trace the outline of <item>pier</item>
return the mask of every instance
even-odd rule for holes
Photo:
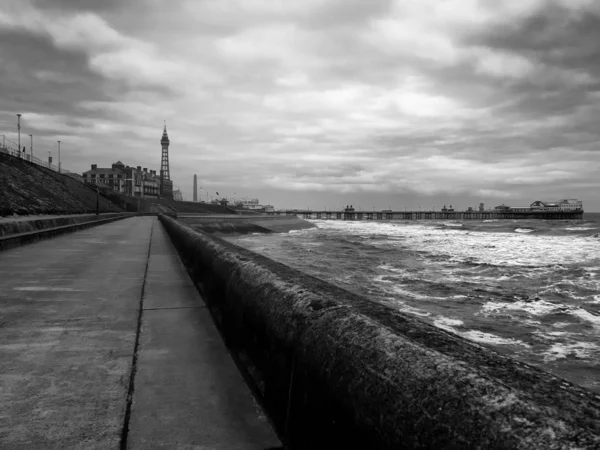
[[[279,214],[298,215],[305,219],[330,220],[348,220],[352,221],[371,220],[447,220],[451,221],[468,220],[502,220],[509,219],[513,220],[524,219],[559,220],[571,220],[583,218],[583,211],[508,211],[504,210],[496,211],[435,211],[431,210],[425,211],[343,211],[318,211],[304,210],[302,211],[293,211],[279,212]]]

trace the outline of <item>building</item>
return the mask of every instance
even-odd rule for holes
[[[136,197],[147,197],[156,198],[159,194],[160,180],[155,171],[139,166],[135,167],[131,167],[122,163],[118,161],[112,164],[110,168],[98,168],[97,164],[92,164],[90,169],[82,174],[84,183],[93,184],[106,190]]]
[[[248,198],[241,199],[233,198],[227,199],[236,206],[240,207],[259,206],[259,202],[260,203],[258,198],[252,198],[248,199]]]
[[[178,189],[173,191],[173,200],[178,201],[183,201],[183,195],[181,191],[181,190]]]
[[[535,201],[529,206],[510,206],[502,204],[493,208],[498,211],[528,212],[535,211],[561,212],[576,211],[583,211],[582,202],[576,199],[564,199],[557,201]]]
[[[563,199],[556,201],[536,201],[531,204],[530,208],[534,210],[549,211],[583,211],[582,201],[575,199]]]

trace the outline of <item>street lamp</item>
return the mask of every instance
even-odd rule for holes
[[[33,135],[31,134],[29,134],[30,138],[30,154],[33,159]]]
[[[59,139],[58,144],[58,172],[61,173],[61,164],[60,149],[60,145],[61,141]]]
[[[21,127],[20,122],[21,114],[19,113],[17,114],[16,114],[18,118],[18,151],[20,156],[21,151],[20,140],[20,131]]]

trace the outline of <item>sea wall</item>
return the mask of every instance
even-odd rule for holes
[[[179,219],[181,222],[189,225],[193,228],[198,230],[216,234],[241,234],[258,233],[287,232],[291,230],[299,230],[316,227],[313,223],[295,216],[274,216],[258,215],[254,216],[250,215],[232,215],[219,217],[201,216],[187,216],[180,214]]]
[[[43,230],[58,227],[93,221],[100,219],[112,217],[123,216],[123,213],[108,213],[100,215],[90,214],[85,214],[62,216],[44,216],[37,218],[34,216],[24,216],[17,218],[6,217],[0,220],[0,236],[7,236],[13,234],[24,233]]]
[[[112,222],[134,216],[136,214],[126,213],[110,213],[99,215],[84,215],[41,219],[35,220],[22,220],[8,221],[4,218],[0,223],[0,251],[6,250],[28,244],[91,227]]]
[[[236,361],[289,449],[323,448],[502,449],[600,449],[600,396],[529,365],[521,363],[387,307],[373,302],[205,233],[199,232],[169,217],[159,216],[200,291]]]

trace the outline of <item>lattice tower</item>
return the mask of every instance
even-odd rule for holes
[[[169,158],[168,154],[170,141],[167,134],[166,121],[164,127],[164,128],[161,140],[162,153],[161,168],[161,180],[170,180],[169,162]]]

